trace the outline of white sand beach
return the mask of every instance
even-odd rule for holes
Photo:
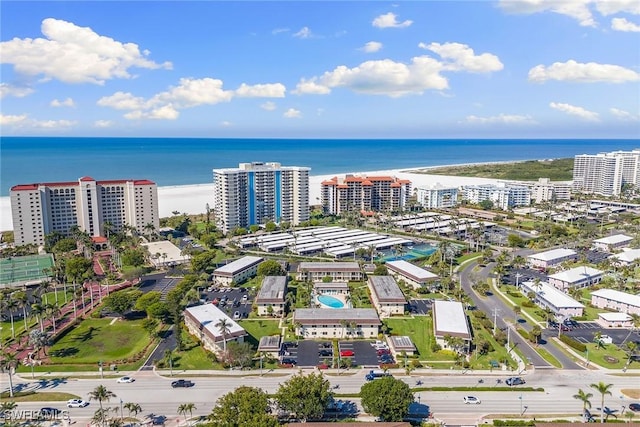
[[[347,172],[338,174],[310,176],[310,201],[312,205],[319,204],[321,188],[321,182],[335,176],[342,177],[347,174],[360,175],[396,176],[401,179],[409,179],[412,183],[412,188],[432,185],[437,183],[459,187],[465,185],[474,185],[499,182],[495,179],[434,175],[412,172],[416,170],[428,170],[428,167],[416,169],[412,171],[400,169],[359,172]],[[213,183],[158,187],[159,211],[160,218],[171,216],[174,211],[190,214],[205,213],[207,203],[213,205]],[[0,230],[12,230],[12,217],[9,197],[0,197]]]

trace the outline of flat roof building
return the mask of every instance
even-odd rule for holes
[[[464,186],[462,190],[463,198],[471,203],[476,204],[489,200],[493,203],[494,207],[505,210],[520,206],[528,206],[531,202],[531,189],[522,185],[517,185],[501,183],[496,185],[492,184],[471,185]]]
[[[15,244],[20,245],[29,244],[44,245],[46,235],[56,232],[68,237],[72,228],[77,226],[81,231],[88,233],[90,237],[106,236],[105,223],[111,223],[111,231],[119,232],[127,225],[133,227],[141,234],[148,234],[149,223],[155,230],[159,228],[157,187],[154,182],[147,180],[109,180],[97,181],[90,177],[83,177],[74,182],[55,182],[14,185],[10,191],[10,198]]]
[[[330,277],[335,282],[341,282],[358,281],[362,280],[363,276],[360,266],[357,262],[302,262],[298,265],[297,274],[297,280],[303,281],[322,282],[324,277]]]
[[[615,263],[621,265],[628,265],[640,260],[640,248],[636,249],[623,250],[622,252],[613,255],[609,257]]]
[[[417,289],[418,289],[424,286],[429,282],[433,282],[439,278],[439,276],[429,271],[404,260],[398,260],[394,261],[389,261],[385,264],[389,273],[399,280],[403,280],[408,284]]]
[[[394,355],[397,361],[400,362],[399,358],[404,354],[408,356],[412,356],[416,352],[416,348],[414,344],[409,336],[389,336],[387,341],[389,342],[389,346],[391,351]]]
[[[284,314],[286,301],[285,299],[287,290],[287,276],[266,276],[263,280],[259,291],[255,299],[255,303],[257,307],[257,314],[261,316],[269,315],[274,316],[281,316]]]
[[[627,184],[635,186],[640,186],[640,149],[636,149],[631,151],[617,151],[592,155],[586,154],[576,155],[574,159],[573,178],[573,190],[584,193],[594,193],[609,196],[617,196],[621,193],[623,184]]]
[[[444,349],[450,349],[464,353],[468,352],[470,343],[472,339],[468,321],[461,302],[436,300],[433,305],[434,335],[438,344]],[[457,338],[461,338],[463,342],[462,348],[453,348],[447,337]]]
[[[379,327],[381,323],[375,310],[371,308],[351,308],[339,309],[311,308],[297,308],[294,313],[293,322],[296,326],[296,335],[306,338],[317,339],[340,338],[373,338],[377,337],[379,332]]]
[[[598,318],[596,322],[604,328],[616,328],[625,329],[633,327],[633,320],[631,316],[625,313],[620,313],[605,312],[601,313],[598,313]]]
[[[617,234],[594,240],[593,242],[593,246],[595,249],[609,252],[613,252],[615,250],[629,245],[633,241],[632,237],[622,234]]]
[[[457,205],[458,193],[458,188],[451,186],[445,186],[439,183],[436,183],[430,186],[416,187],[416,201],[425,208],[430,209],[439,209],[455,207]]]
[[[226,346],[229,341],[244,342],[244,337],[248,335],[244,329],[221,310],[213,304],[204,304],[186,308],[184,314],[185,325],[190,333],[195,336],[202,342],[205,349],[219,354]],[[222,333],[219,324],[223,319],[228,326],[226,335]]]
[[[594,268],[586,266],[581,266],[556,273],[548,276],[548,281],[551,285],[564,292],[566,292],[571,288],[584,288],[599,283],[604,276],[604,272]]]
[[[527,256],[526,260],[530,267],[544,269],[569,261],[575,261],[579,258],[577,252],[573,250],[564,248],[559,248]]]
[[[552,286],[548,283],[544,282],[525,281],[520,284],[521,291],[525,296],[531,292],[535,293],[534,302],[544,309],[549,308],[556,316],[560,316],[566,318],[577,317],[582,316],[585,306],[568,295]]]
[[[321,201],[324,212],[339,215],[344,212],[353,211],[390,211],[396,209],[403,209],[411,195],[411,182],[391,176],[369,176],[361,177],[347,174],[344,179],[334,178],[321,182]]]
[[[213,280],[218,283],[225,286],[230,286],[233,284],[239,284],[253,277],[257,274],[257,267],[264,259],[260,257],[252,256],[246,256],[223,266],[215,270],[213,274]]]
[[[591,304],[598,308],[608,309],[617,311],[621,313],[632,314],[640,314],[640,295],[635,295],[611,289],[601,289],[591,293]]]
[[[389,317],[392,315],[400,315],[404,314],[406,302],[406,298],[392,276],[368,276],[368,286],[370,291],[373,304],[381,317]]]
[[[142,243],[141,246],[147,247],[151,261],[156,267],[178,264],[182,264],[188,262],[191,258],[191,256],[181,251],[181,249],[168,240],[155,241],[157,242]]]

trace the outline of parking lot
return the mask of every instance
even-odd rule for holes
[[[409,301],[409,311],[413,314],[423,315],[427,315],[431,309],[433,301],[429,299],[415,299]]]
[[[561,332],[583,343],[593,343],[598,332],[602,335],[606,335],[612,338],[612,344],[620,346],[626,338],[627,341],[634,341],[640,344],[640,332],[635,331],[629,335],[629,330],[621,329],[604,329],[594,322],[578,322],[577,326],[571,326],[571,330]],[[551,333],[557,333],[557,328],[554,328]]]
[[[371,341],[338,341],[338,354],[334,354],[333,342],[329,341],[318,341],[304,340],[297,342],[283,342],[280,350],[279,357],[281,364],[302,367],[314,367],[322,365],[329,367],[333,367],[334,357],[338,360],[351,359],[351,366],[372,367],[377,367],[381,364],[391,364],[395,362],[388,349],[375,349]]]
[[[247,289],[242,287],[238,288],[224,288],[210,287],[201,292],[201,303],[214,303],[230,317],[236,320],[248,317],[251,311],[253,298]]]

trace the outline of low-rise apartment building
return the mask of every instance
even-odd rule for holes
[[[636,314],[640,315],[640,296],[612,289],[601,289],[591,293],[591,304],[598,308],[614,310],[621,313],[632,314]]]
[[[458,203],[458,188],[451,186],[445,186],[439,183],[433,184],[435,185],[418,187],[416,189],[416,201],[422,206],[427,209],[439,209],[455,207]]]
[[[631,316],[625,313],[611,312],[605,312],[601,313],[598,313],[598,319],[595,321],[604,328],[612,328],[625,329],[633,327],[633,320]]]
[[[392,315],[400,315],[404,314],[406,303],[406,299],[395,280],[392,276],[369,276],[367,281],[371,296],[372,302],[380,317],[389,317]]]
[[[594,249],[603,251],[608,252],[613,252],[617,249],[623,248],[628,246],[633,241],[632,237],[622,234],[617,234],[594,240],[593,245]]]
[[[622,252],[612,255],[610,258],[614,264],[622,266],[629,265],[639,260],[640,260],[640,248],[636,249],[623,250]]]
[[[527,256],[526,261],[531,268],[543,269],[547,269],[568,261],[575,261],[579,258],[577,252],[573,250],[564,248],[559,248]]]
[[[488,200],[492,202],[494,207],[503,210],[508,210],[520,206],[528,206],[531,202],[531,189],[522,185],[513,185],[502,183],[496,185],[490,184],[472,185],[463,187],[463,199],[468,200],[470,203],[477,204]]]
[[[295,333],[299,336],[312,339],[343,338],[374,338],[378,336],[379,330],[381,323],[375,310],[371,308],[356,308],[334,309],[312,308],[297,308],[294,313],[293,322],[296,326]]]
[[[520,284],[520,290],[525,295],[531,293],[535,293],[534,302],[544,309],[548,308],[557,316],[565,318],[577,317],[582,316],[585,306],[568,295],[545,282],[525,281]]]
[[[404,260],[397,260],[395,261],[390,261],[385,264],[389,273],[397,279],[395,280],[404,280],[409,285],[417,289],[427,285],[427,283],[437,281],[439,276],[435,274]]]
[[[244,342],[244,338],[248,335],[244,329],[221,310],[213,304],[204,304],[186,308],[184,314],[185,325],[189,333],[193,335],[202,342],[204,348],[209,351],[219,354],[231,340],[240,343]],[[228,325],[226,334],[223,334],[220,326],[222,320]]]
[[[215,270],[213,274],[213,281],[223,286],[230,286],[233,284],[239,284],[253,277],[257,274],[257,267],[264,259],[260,257],[252,256],[246,256],[223,266]]]
[[[548,283],[560,290],[566,293],[571,288],[582,288],[597,284],[601,281],[604,276],[604,272],[594,268],[586,266],[580,266],[553,274],[548,276]]]
[[[434,335],[438,344],[444,349],[448,349],[464,353],[468,353],[471,344],[472,336],[467,318],[462,303],[455,301],[451,301],[435,300],[433,306],[433,321]],[[452,348],[451,342],[448,338],[460,338],[462,341],[462,346],[457,348]]]
[[[264,316],[268,315],[273,316],[282,316],[285,312],[287,285],[287,276],[266,276],[263,280],[260,288],[254,302],[257,308],[257,314],[260,316]]]
[[[358,262],[301,262],[298,266],[296,278],[300,281],[322,282],[324,277],[330,277],[331,281],[338,282],[360,281],[364,277]]]

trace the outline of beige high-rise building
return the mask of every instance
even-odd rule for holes
[[[238,168],[214,169],[214,201],[213,208],[217,226],[226,233],[238,227],[245,228],[251,225],[265,224],[270,221],[279,223],[284,221],[296,225],[309,219],[309,167],[283,166],[279,163],[267,162],[254,162],[252,163],[240,163]]]
[[[115,231],[119,231],[125,224],[134,227],[141,233],[146,233],[145,227],[150,223],[156,230],[159,226],[157,187],[154,182],[147,180],[119,180],[97,181],[89,177],[82,177],[76,182],[65,182],[22,184],[11,187],[10,196],[15,243],[19,245],[32,243],[40,245],[44,244],[46,235],[56,231],[68,237],[71,228],[75,226],[93,237],[105,235],[104,224],[109,222]]]
[[[620,195],[623,185],[628,184],[636,186],[640,186],[640,149],[636,149],[631,151],[617,151],[606,153],[601,153],[594,155],[576,155],[574,159],[573,182],[573,190],[586,193],[594,193],[606,196],[616,196]]]
[[[369,176],[363,177],[348,175],[342,180],[337,177],[321,182],[321,201],[324,212],[339,215],[344,212],[356,210],[361,211],[390,211],[403,209],[411,196],[411,181],[389,176]]]

